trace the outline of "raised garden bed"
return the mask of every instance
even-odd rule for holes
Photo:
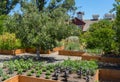
[[[118,70],[103,69],[99,69],[101,70],[97,70],[93,78],[95,80],[89,82],[98,82],[96,81],[101,82],[119,82],[120,80],[120,71]],[[17,75],[15,76],[10,78],[4,81],[5,82],[62,82],[59,80],[54,80],[48,79],[50,80],[42,78],[38,78],[31,76],[32,77],[29,76]],[[76,77],[76,82],[82,82],[86,82],[84,80],[82,81],[82,78],[81,81],[79,81]],[[67,82],[71,82],[73,81],[69,81]]]
[[[120,58],[113,57],[109,57],[95,56],[96,55],[92,56],[94,55],[89,55],[88,53],[77,51],[64,50],[60,50],[59,53],[59,55],[72,56],[81,56],[82,58],[82,60],[89,60],[87,61],[92,60],[96,60],[100,62],[111,63],[113,63],[120,64]]]
[[[98,74],[98,78],[100,82],[120,82],[120,70],[115,70],[111,69],[113,70],[109,69],[99,69]]]
[[[53,48],[53,51],[56,52],[64,49],[64,46],[60,46],[62,47],[57,47]]]
[[[87,53],[81,51],[77,51],[65,50],[60,50],[59,53],[59,55],[72,56],[81,56]]]
[[[32,77],[19,75],[15,75],[17,76],[11,77],[11,78],[4,81],[5,82],[59,82],[54,80],[49,80],[45,79]]]
[[[25,53],[25,49],[18,49],[14,50],[0,50],[0,54],[13,55],[18,55],[24,53]]]
[[[119,64],[120,62],[120,58],[116,58],[108,57],[97,56],[85,55],[87,54],[83,55],[82,56],[82,60],[96,60],[100,62],[110,63],[114,63]]]
[[[5,79],[8,79],[10,77],[11,77],[16,80],[16,78],[20,79],[21,76],[24,76],[21,78],[27,78],[25,77],[26,75],[28,79],[33,79],[31,77],[37,78],[35,79],[38,79],[34,81],[34,82],[38,80],[38,82],[41,82],[40,80],[41,78],[44,79],[49,79],[50,81],[50,82],[54,81],[52,82],[66,82],[64,81],[73,82],[77,81],[80,82],[86,82],[86,80],[90,80],[88,81],[93,82],[96,80],[94,75],[96,75],[95,72],[98,66],[97,66],[96,62],[92,61],[80,61],[76,60],[76,61],[69,60],[65,60],[64,62],[56,64],[50,64],[48,65],[42,62],[40,62],[33,60],[29,59],[27,60],[21,59],[19,60],[9,61],[4,63],[3,68],[0,69],[0,81],[4,81],[5,80],[5,82],[16,82],[14,81],[10,81],[11,80],[11,78],[10,79],[10,80],[7,80]],[[17,75],[19,76],[15,78],[14,77],[15,76]],[[29,80],[25,82],[32,82]],[[30,78],[28,77],[29,76],[30,76]],[[21,80],[20,82],[22,82]],[[42,81],[42,82],[43,82],[45,81]]]
[[[27,48],[26,51],[28,53],[34,53],[32,54],[36,53],[36,49],[34,48]],[[43,50],[40,50],[40,53],[43,54],[50,54],[52,52],[49,50],[45,50],[47,51]]]

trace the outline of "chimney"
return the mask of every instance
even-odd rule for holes
[[[91,20],[99,20],[99,15],[97,14],[92,15],[93,19]]]
[[[111,14],[108,13],[104,15],[104,19],[106,19],[111,20],[115,18],[115,15],[110,13]]]
[[[77,14],[77,18],[81,20],[83,20],[83,18],[84,12],[78,12]]]

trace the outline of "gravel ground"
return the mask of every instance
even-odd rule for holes
[[[53,59],[53,60],[52,64],[53,63],[61,62],[68,59],[69,58],[72,60],[81,60],[81,57],[72,56],[68,56],[58,55],[58,52],[53,52],[55,53],[47,54],[41,54],[39,55],[43,58],[47,58],[45,59],[49,58]],[[3,65],[3,62],[6,61],[7,61],[13,58],[21,57],[28,56],[26,57],[32,56],[36,56],[36,54],[25,53],[23,54],[19,54],[18,56],[8,55],[4,55],[0,54],[0,67],[4,66]]]

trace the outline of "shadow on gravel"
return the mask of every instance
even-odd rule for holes
[[[8,61],[18,59],[22,59],[26,60],[29,59],[29,58],[34,60],[35,61],[40,61],[40,62],[44,61],[48,63],[53,63],[57,61],[63,61],[59,59],[60,60],[53,58],[55,57],[44,57],[40,56],[40,59],[37,59],[36,56],[27,55],[19,56],[12,56],[11,58],[7,57],[7,54],[6,57],[2,59],[1,57],[0,62]]]

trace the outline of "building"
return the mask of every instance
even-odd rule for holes
[[[93,15],[93,19],[89,20],[83,20],[83,18],[84,12],[78,12],[77,14],[77,18],[76,16],[73,20],[72,18],[72,24],[73,22],[76,26],[77,24],[79,28],[80,27],[82,30],[83,31],[87,31],[88,30],[90,25],[98,21],[99,19],[99,15]]]
[[[77,27],[79,27],[83,30],[84,27],[86,23],[83,21],[83,18],[84,12],[78,12],[77,14],[77,18],[76,16],[73,20],[72,18],[72,23],[74,23],[74,24],[79,26]]]

